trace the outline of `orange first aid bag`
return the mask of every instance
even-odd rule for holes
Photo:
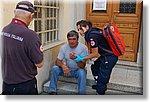
[[[125,50],[125,45],[123,40],[115,24],[108,24],[104,26],[103,31],[103,35],[104,37],[108,42],[114,54],[114,55],[119,56],[124,54]]]

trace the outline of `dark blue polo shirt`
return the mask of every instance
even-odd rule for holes
[[[37,34],[33,31],[29,29],[22,24],[18,24],[14,22],[11,22],[10,24],[3,28],[2,32],[3,44],[3,48],[2,67],[2,71],[3,81],[8,84],[16,84],[20,83],[33,79],[37,74],[37,68],[35,65],[35,64],[39,64],[43,59],[43,53],[40,49],[41,43],[39,38]]]
[[[107,55],[111,55],[112,54],[112,50],[106,39],[103,37],[102,33],[103,33],[101,29],[97,28],[92,28],[88,30],[85,34],[85,39],[87,43],[88,41],[88,45],[89,44],[91,48],[95,48],[98,47],[98,51],[100,55],[104,56]]]

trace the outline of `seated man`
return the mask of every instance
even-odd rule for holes
[[[56,66],[53,66],[51,70],[50,82],[49,89],[49,93],[52,95],[56,95],[57,93],[57,85],[58,77],[60,76],[73,77],[77,78],[78,82],[78,94],[82,95],[85,94],[86,88],[86,76],[87,72],[85,68],[86,63],[85,61],[77,62],[77,63],[73,60],[77,57],[75,56],[86,56],[88,54],[88,50],[86,46],[78,41],[79,35],[76,31],[73,30],[69,32],[68,33],[67,35],[68,43],[62,46],[59,53],[57,57],[56,64]],[[64,59],[66,64],[63,63],[63,61]]]

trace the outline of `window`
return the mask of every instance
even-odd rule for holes
[[[136,11],[136,0],[121,0],[120,3],[120,13],[130,13],[128,14],[134,13],[135,15]]]
[[[52,1],[44,0],[35,0],[34,3],[34,7],[36,11],[35,13],[34,22],[34,28],[37,33],[38,33],[42,43],[42,45],[47,45],[52,43],[58,41],[58,22],[59,16],[58,18],[59,10],[59,4],[58,0],[50,0]]]

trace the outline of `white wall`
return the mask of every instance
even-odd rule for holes
[[[70,0],[70,2],[68,1],[61,1],[60,10],[60,17],[59,22],[60,20],[59,24],[61,24],[59,26],[60,30],[59,34],[60,33],[59,35],[61,39],[63,36],[63,39],[66,39],[66,35],[70,30],[75,29],[75,21],[74,20],[76,17],[74,10],[75,12],[75,4]]]
[[[76,22],[83,19],[86,19],[86,1],[88,0],[77,0],[75,4],[75,8],[76,6],[75,11],[76,16],[75,21],[75,25],[76,27]],[[85,43],[84,37],[80,36],[79,37],[79,41],[83,43]],[[76,30],[77,30],[77,29],[76,28]]]
[[[86,0],[63,0],[62,3],[63,4],[60,9],[60,11],[63,11],[61,12],[60,13],[61,17],[60,18],[60,25],[61,23],[60,28],[60,33],[62,32],[65,36],[67,33],[68,32],[73,29],[76,30],[77,30],[76,27],[76,22],[80,20],[85,19],[86,11]],[[79,41],[84,43],[84,38],[80,36],[79,39]],[[63,37],[66,39],[66,36]]]
[[[63,41],[61,42],[66,42],[67,40],[66,34],[71,30],[76,29],[76,25],[75,27],[77,21],[81,19],[84,19],[85,12],[85,8],[84,6],[85,4],[82,5],[81,2],[74,1],[68,0],[70,1],[63,0],[63,2],[62,0],[60,4],[59,25],[59,39]],[[52,62],[54,62],[52,58],[52,57],[54,53],[53,54],[50,47],[48,50],[44,51],[44,57],[45,55],[44,59],[45,65],[44,63],[44,68],[40,69],[38,69],[38,75],[37,75],[39,92],[42,92],[42,84],[48,80],[49,80],[50,71],[51,67],[54,63]],[[57,51],[59,50],[58,48]],[[81,39],[83,39],[82,37]]]

